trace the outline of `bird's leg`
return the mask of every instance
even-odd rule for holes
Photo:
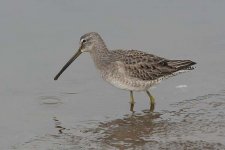
[[[155,100],[153,96],[152,96],[148,90],[146,90],[147,95],[149,96],[150,102],[150,111],[154,111],[155,104]]]
[[[133,111],[134,105],[135,101],[134,103],[133,91],[130,91],[130,112],[131,110],[133,113],[134,109]]]

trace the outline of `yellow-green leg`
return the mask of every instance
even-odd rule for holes
[[[130,91],[130,112],[131,110],[133,113],[134,109],[133,111],[134,105],[135,101],[134,103],[133,91]]]
[[[152,96],[148,90],[146,90],[147,95],[149,96],[150,102],[150,111],[154,111],[155,104],[155,100],[153,96]]]

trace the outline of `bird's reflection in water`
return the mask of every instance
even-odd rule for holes
[[[160,113],[153,113],[148,110],[143,113],[140,114],[134,113],[130,115],[126,115],[123,119],[118,119],[110,121],[111,122],[102,123],[99,125],[99,129],[104,131],[104,133],[105,137],[101,139],[101,143],[103,143],[119,149],[127,148],[135,146],[142,146],[147,142],[145,138],[153,133],[155,127],[159,127],[161,125],[158,123],[154,123],[154,120],[158,119],[160,117]]]

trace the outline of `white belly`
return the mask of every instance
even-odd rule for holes
[[[126,72],[124,68],[124,64],[120,62],[115,62],[114,66],[113,63],[110,67],[100,70],[101,74],[101,75],[105,81],[109,82],[112,85],[118,88],[131,91],[143,91],[147,90],[152,86],[160,82],[161,80],[162,79],[152,80],[154,81],[148,80],[143,80],[126,75]]]
[[[135,91],[143,91],[147,90],[152,86],[160,82],[160,79],[157,83],[157,81],[146,81],[140,80],[133,78],[114,77],[109,77],[105,78],[102,78],[111,84],[112,85],[118,88],[126,90]]]

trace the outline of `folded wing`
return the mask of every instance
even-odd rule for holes
[[[116,58],[118,62],[119,61],[124,64],[124,69],[127,75],[131,76],[132,77],[144,80],[155,80],[161,77],[167,76],[172,74],[181,70],[189,70],[193,69],[192,65],[196,64],[196,63],[190,60],[170,60],[160,57],[150,54],[135,50],[128,50],[126,51],[122,50],[119,52],[124,54],[119,56],[121,57]]]

